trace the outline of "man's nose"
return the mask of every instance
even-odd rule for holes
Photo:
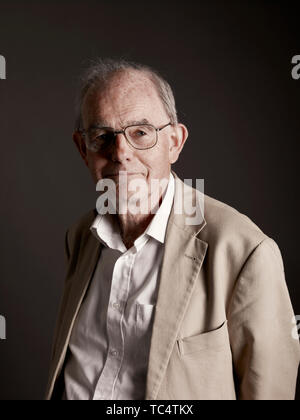
[[[111,156],[112,160],[121,162],[122,161],[130,159],[132,152],[132,150],[125,137],[124,133],[117,133],[115,137],[113,144],[111,148]]]

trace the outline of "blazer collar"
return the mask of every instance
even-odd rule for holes
[[[206,221],[204,215],[204,192],[195,189],[181,180],[174,171],[172,171],[175,181],[175,188],[174,201],[169,220],[169,225],[174,224],[181,229],[193,236],[198,234],[206,225]]]

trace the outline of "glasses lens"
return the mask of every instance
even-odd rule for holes
[[[125,133],[127,137],[127,138],[132,145],[133,146],[140,149],[144,149],[152,147],[156,142],[156,131],[154,127],[150,125],[140,125],[138,126],[133,126],[127,127]]]
[[[114,139],[114,134],[112,131],[104,129],[92,129],[90,130],[89,130],[87,138],[88,142],[87,143],[87,147],[91,150],[97,152],[104,149],[110,145],[112,140]]]

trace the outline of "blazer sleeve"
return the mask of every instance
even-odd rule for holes
[[[66,230],[65,236],[64,247],[64,254],[66,267],[69,265],[70,257],[69,235],[69,230]],[[52,350],[51,352],[53,358],[56,346],[56,341],[58,334],[59,329],[61,324],[59,317],[57,317],[56,322],[54,333],[54,336],[52,346]],[[61,300],[61,306],[64,305],[65,301],[63,300]]]
[[[236,383],[237,397],[241,400],[293,400],[295,396],[296,382],[300,356],[299,340],[292,337],[294,315],[285,279],[284,268],[280,251],[277,245],[270,237],[262,241],[253,251],[244,265],[238,277],[228,312],[228,324]]]

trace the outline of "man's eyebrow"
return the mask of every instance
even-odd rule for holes
[[[107,121],[97,121],[89,126],[89,129],[106,128],[114,129],[111,127]],[[141,120],[133,120],[127,121],[125,125],[123,126],[126,127],[132,125],[137,125],[150,124],[150,122],[145,118]]]
[[[138,120],[136,120],[128,121],[126,125],[137,125],[150,124],[150,122],[145,118],[141,120],[136,121]]]

